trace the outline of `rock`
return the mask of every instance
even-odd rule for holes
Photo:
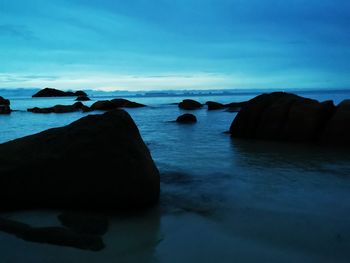
[[[39,91],[31,97],[58,97],[77,96],[83,96],[81,95],[87,96],[87,94],[83,91],[75,91],[77,92],[67,91],[67,92],[55,89],[49,88],[45,88]]]
[[[119,108],[134,108],[143,107],[147,106],[145,105],[127,100],[125,99],[115,99],[108,101],[110,100],[99,101],[95,102],[91,107],[92,110],[111,110]]]
[[[223,104],[216,102],[211,101],[207,101],[205,104],[208,106],[208,110],[214,110],[223,109],[227,107]]]
[[[88,97],[87,93],[86,93],[83,91],[79,90],[74,93],[76,95],[74,96],[83,97]]]
[[[145,107],[146,105],[130,101],[125,99],[120,99],[114,99],[110,101],[114,104],[115,108],[132,108]]]
[[[90,101],[90,98],[88,96],[84,95],[79,95],[76,99],[76,101]]]
[[[0,96],[0,114],[10,114],[11,112],[10,105],[10,101],[8,99],[4,99],[4,98]]]
[[[188,124],[197,122],[197,117],[192,114],[184,114],[180,116],[179,116],[176,121],[176,122],[181,123],[183,123]]]
[[[234,102],[226,104],[225,103],[225,107],[228,109],[225,111],[230,112],[238,112],[240,111],[242,107],[243,107],[248,103],[245,101],[243,102]]]
[[[73,231],[81,234],[96,235],[100,236],[105,234],[108,230],[109,222],[108,217],[100,214],[87,213],[71,212],[66,212],[59,215],[58,218],[62,225],[72,230]]]
[[[333,113],[334,109],[333,102],[329,101],[321,103],[315,100],[308,99],[292,94],[281,92],[275,92],[273,93],[260,95],[247,102],[245,106],[239,111],[230,128],[230,132],[233,137],[250,138],[270,140],[304,141],[309,142],[318,140],[323,128]]]
[[[114,110],[101,115],[90,115],[82,118],[66,126],[47,130],[43,132],[11,141],[0,145],[0,198],[2,202],[1,209],[39,208],[90,209],[135,209],[147,207],[156,203],[159,198],[160,186],[159,173],[152,159],[149,151],[142,139],[137,127],[128,113],[122,110]]]
[[[194,100],[188,99],[186,99],[184,100],[178,104],[178,107],[182,109],[189,110],[193,110],[202,108],[203,105],[200,103]]]
[[[87,250],[97,251],[102,250],[105,246],[101,237],[93,235],[79,234],[75,232],[65,228],[61,227],[51,227],[35,228],[23,223],[13,220],[6,219],[0,218],[0,230],[9,234],[12,234],[21,239],[28,241],[40,243],[44,243],[56,245],[73,247],[82,249]]]
[[[86,106],[84,105],[80,102],[77,102],[72,105],[56,105],[52,107],[46,108],[40,108],[36,107],[28,109],[27,110],[28,112],[37,113],[68,113],[82,110],[84,111]]]
[[[331,118],[329,122],[327,123],[321,138],[322,143],[326,144],[342,146],[349,146],[350,144],[350,100],[344,100],[337,106],[334,114]]]

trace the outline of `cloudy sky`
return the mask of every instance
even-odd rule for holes
[[[66,89],[125,89],[132,90],[242,88],[350,88],[350,1],[344,0],[159,0],[0,0],[0,88],[49,86]]]

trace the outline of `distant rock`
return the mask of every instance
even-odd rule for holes
[[[186,99],[184,100],[178,104],[178,107],[182,109],[189,110],[193,110],[202,108],[203,106],[202,104],[194,100],[188,99]]]
[[[86,95],[79,95],[76,99],[76,101],[90,101],[90,98]]]
[[[67,91],[67,92],[51,88],[45,88],[39,91],[31,97],[59,97],[78,96],[87,96],[87,94],[83,91],[75,91],[77,92]]]
[[[115,109],[116,108],[114,104],[110,101],[108,100],[104,100],[102,101],[98,101],[92,104],[90,108],[93,110],[102,110],[106,111]]]
[[[62,225],[76,232],[81,234],[96,235],[100,236],[105,234],[108,230],[109,222],[108,217],[100,214],[87,213],[77,212],[66,212],[59,215],[58,218]]]
[[[216,102],[211,101],[207,101],[205,104],[207,105],[209,111],[210,110],[217,110],[226,108],[227,107],[223,104]]]
[[[10,105],[10,101],[8,99],[4,99],[4,98],[0,96],[0,114],[10,114],[11,112]]]
[[[318,141],[326,124],[329,120],[334,112],[335,108],[332,101],[328,101],[321,103],[317,101],[301,97],[293,94],[281,92],[275,92],[273,93],[260,95],[247,102],[245,106],[241,109],[232,123],[230,128],[230,132],[233,137],[261,139],[268,140],[277,140],[296,141],[313,142]]]
[[[197,117],[192,114],[184,114],[182,115],[177,118],[176,122],[181,123],[187,124],[196,123],[197,121]]]
[[[90,209],[136,209],[150,206],[158,201],[160,189],[159,173],[152,159],[149,151],[142,139],[137,127],[128,113],[123,110],[114,110],[101,115],[90,115],[82,118],[66,126],[47,130],[43,132],[11,141],[0,145],[0,198],[2,202],[1,209],[39,208]]]
[[[45,243],[55,245],[73,247],[86,250],[98,251],[103,249],[105,246],[101,237],[93,235],[80,234],[66,228],[60,227],[31,227],[30,225],[13,220],[8,219],[0,218],[0,231],[6,232],[26,241],[41,243]]]
[[[92,110],[111,110],[119,108],[134,108],[143,107],[147,106],[145,105],[127,100],[125,99],[115,99],[111,100],[96,101],[91,107]]]
[[[114,99],[110,102],[113,103],[116,108],[132,108],[145,107],[146,105],[138,103],[124,99]]]
[[[46,108],[40,108],[36,107],[28,109],[27,110],[28,112],[37,113],[45,113],[43,114],[50,113],[67,113],[79,111],[84,111],[86,110],[85,105],[84,106],[81,102],[77,102],[72,105],[56,105],[52,107]]]

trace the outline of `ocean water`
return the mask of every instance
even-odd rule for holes
[[[221,110],[208,112],[205,108],[193,111],[199,122],[194,125],[179,125],[171,121],[184,112],[173,103],[189,97],[180,94],[175,96],[148,97],[136,96],[128,99],[149,105],[145,108],[127,110],[135,121],[161,173],[161,198],[159,206],[141,214],[113,218],[111,228],[105,237],[106,249],[99,252],[89,252],[80,250],[26,242],[0,232],[0,250],[1,262],[188,262],[350,262],[350,155],[348,151],[297,144],[237,140],[225,134],[236,114]],[[0,116],[0,143],[50,128],[65,125],[87,114],[82,113],[52,114],[35,114],[26,112],[27,108],[36,106],[43,107],[59,104],[73,104],[73,98],[32,98],[16,94],[10,98],[12,109],[18,110],[7,116]],[[57,225],[56,212],[28,211],[1,215],[29,222],[34,225]],[[215,95],[193,95],[189,98],[204,102],[209,100],[223,102],[243,101],[258,95],[252,92],[246,93]],[[320,100],[332,99],[336,103],[350,96],[349,91],[298,91],[298,94]],[[102,98],[92,96],[93,101],[86,103],[88,105]],[[102,99],[109,99],[108,94]]]

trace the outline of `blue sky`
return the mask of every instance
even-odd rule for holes
[[[0,88],[23,87],[41,87],[48,86],[67,89],[140,90],[181,89],[250,88],[272,88],[276,89],[299,88],[350,88],[350,1],[340,0],[202,0],[83,0],[0,0]]]

